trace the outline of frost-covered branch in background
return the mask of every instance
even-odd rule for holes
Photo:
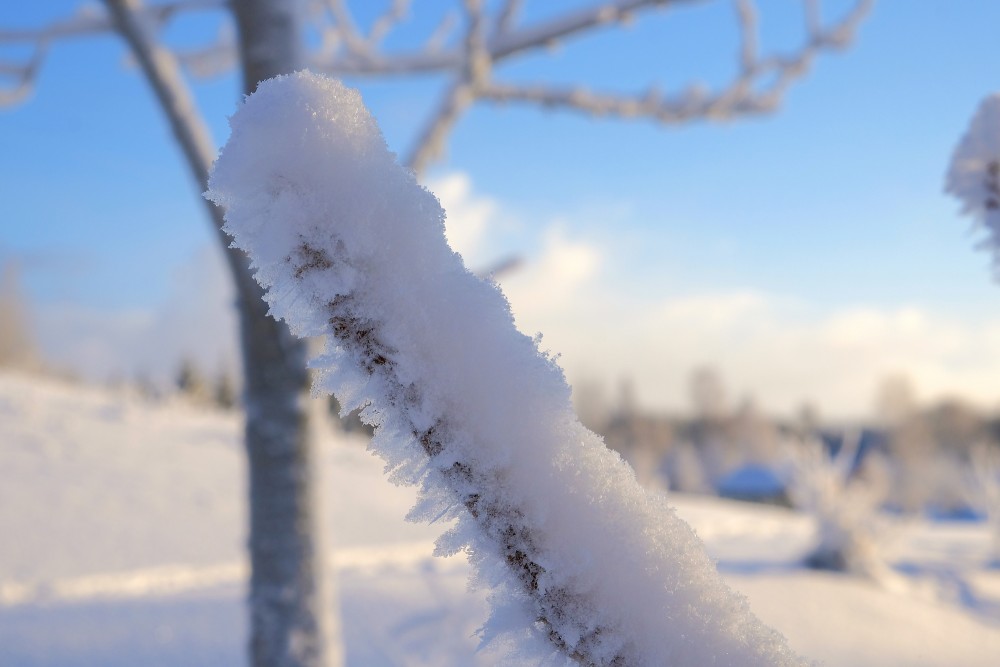
[[[30,94],[49,48],[53,42],[118,32],[118,24],[113,12],[103,10],[99,5],[81,4],[77,12],[68,17],[37,28],[15,29],[0,28],[0,47],[29,47],[33,54],[25,60],[0,56],[0,106],[14,104]],[[171,2],[156,4],[136,3],[134,21],[153,34],[157,34],[166,28],[174,17],[185,12],[221,9],[228,5],[228,0],[172,0]]]
[[[959,200],[962,206],[962,213],[971,217],[976,224],[985,228],[988,237],[980,244],[983,248],[992,251],[995,275],[1000,279],[1000,94],[993,94],[983,100],[954,152],[946,177],[945,191]]]
[[[779,105],[788,87],[807,72],[816,55],[826,49],[841,48],[850,42],[870,3],[861,2],[839,23],[824,29],[812,20],[806,21],[808,38],[804,47],[793,55],[762,57],[757,50],[757,12],[750,0],[738,0],[737,5],[741,38],[740,73],[730,84],[713,93],[708,93],[696,85],[676,96],[668,96],[653,86],[636,95],[617,95],[591,91],[583,87],[561,88],[545,85],[526,86],[491,83],[481,91],[482,98],[496,102],[532,102],[547,107],[571,109],[600,116],[615,116],[627,118],[648,118],[661,123],[681,123],[697,119],[723,120],[774,111]]]
[[[840,448],[834,456],[829,455],[822,441],[812,438],[789,444],[788,451],[792,465],[789,493],[793,506],[814,518],[816,525],[816,545],[804,560],[809,567],[848,572],[872,578],[885,577],[886,571],[879,553],[877,514],[887,490],[883,480],[863,478],[855,473],[860,437],[845,435]]]
[[[312,364],[322,372],[316,390],[334,391],[345,407],[364,406],[362,417],[377,427],[373,448],[384,458],[394,480],[422,488],[413,518],[457,522],[437,543],[440,555],[468,552],[480,585],[490,587],[493,615],[484,630],[484,639],[516,637],[535,660],[557,652],[582,665],[802,665],[782,637],[751,615],[743,598],[726,587],[694,533],[655,495],[642,491],[629,467],[575,419],[563,373],[533,340],[516,331],[508,303],[495,284],[475,278],[446,243],[441,205],[394,158],[357,92],[317,75],[300,73],[263,82],[231,119],[232,135],[215,166],[208,196],[226,209],[226,225],[236,244],[248,251],[274,316],[285,319],[298,336],[327,336],[326,353]]]
[[[675,95],[665,94],[654,85],[634,94],[624,95],[593,91],[582,85],[566,88],[547,83],[527,84],[503,82],[493,76],[501,62],[517,55],[550,46],[584,31],[622,24],[634,19],[639,12],[681,4],[680,0],[620,0],[573,11],[535,24],[519,25],[515,22],[520,2],[507,2],[490,15],[480,0],[465,0],[465,36],[451,51],[436,50],[313,63],[318,70],[339,75],[356,74],[390,74],[444,70],[452,76],[452,84],[443,102],[428,120],[406,161],[418,174],[443,151],[445,137],[463,110],[478,100],[500,103],[527,103],[555,109],[567,109],[593,115],[651,119],[656,122],[674,124],[700,119],[723,120],[771,112],[777,108],[789,86],[804,75],[819,52],[846,47],[872,4],[872,0],[859,0],[839,22],[824,27],[819,19],[819,0],[805,0],[805,43],[795,54],[762,56],[758,48],[756,6],[749,0],[736,0],[736,14],[741,36],[739,73],[731,83],[710,94],[697,85]]]
[[[792,84],[806,74],[818,54],[847,46],[852,40],[874,0],[856,0],[840,19],[826,24],[821,20],[820,0],[802,0],[804,38],[797,50],[782,54],[762,54],[758,36],[759,15],[754,0],[735,0],[735,19],[740,33],[736,73],[730,82],[711,92],[695,84],[675,93],[662,92],[655,84],[656,70],[650,72],[650,86],[630,94],[610,93],[591,89],[584,83],[567,87],[545,82],[526,83],[507,81],[497,75],[504,62],[599,30],[620,27],[654,11],[689,4],[694,0],[612,0],[566,9],[555,15],[532,21],[522,19],[523,1],[513,0],[489,4],[482,0],[458,0],[454,11],[444,13],[437,25],[425,35],[417,48],[395,49],[391,43],[392,34],[403,27],[412,9],[409,0],[394,0],[365,28],[358,24],[347,0],[303,0],[307,18],[319,33],[318,43],[304,61],[314,70],[338,76],[379,77],[434,73],[449,79],[439,103],[420,128],[405,163],[418,173],[442,154],[450,130],[465,111],[477,101],[532,104],[546,108],[571,110],[592,115],[645,119],[673,125],[700,119],[719,121],[774,112]],[[9,84],[0,89],[0,104],[12,103],[29,93],[49,44],[58,39],[96,34],[112,30],[114,24],[104,12],[86,10],[68,19],[34,30],[0,31],[0,45],[26,45],[34,47],[34,55],[22,61],[0,60],[0,74]],[[195,76],[215,76],[239,62],[233,31],[224,24],[214,42],[178,54],[179,61]],[[154,33],[164,31],[173,17],[183,12],[223,9],[225,0],[176,0],[137,9],[137,20]]]

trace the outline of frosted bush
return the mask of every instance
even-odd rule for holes
[[[357,93],[332,80],[305,72],[264,82],[231,119],[232,134],[215,167],[207,197],[226,208],[226,229],[249,254],[274,316],[286,320],[297,336],[327,336],[326,351],[312,363],[319,372],[316,391],[335,392],[345,410],[363,406],[363,418],[377,427],[372,447],[383,458],[392,481],[420,486],[420,497],[410,516],[418,520],[455,519],[455,527],[438,540],[439,555],[467,552],[479,583],[492,589],[492,615],[482,630],[484,640],[517,638],[528,653],[518,659],[535,662],[550,656],[587,665],[800,665],[782,637],[753,617],[744,599],[724,585],[695,535],[658,496],[644,493],[627,465],[575,419],[563,373],[537,343],[516,330],[507,301],[496,285],[473,276],[444,240],[444,214],[437,200],[397,163]]]
[[[1000,93],[985,98],[981,103],[968,128],[955,150],[946,178],[946,192],[959,199],[962,204],[962,212],[970,216],[987,230],[988,236],[982,246],[992,250],[995,270],[1000,276]]]
[[[990,562],[992,566],[1000,568],[1000,446],[982,443],[973,448],[971,453],[969,494],[975,506],[984,512],[991,531],[991,545]]]
[[[816,539],[813,547],[804,560],[810,567],[850,572],[874,578],[886,575],[877,537],[880,528],[877,515],[879,506],[885,498],[887,486],[872,477],[864,478],[852,474],[858,450],[859,438],[845,436],[841,447],[835,456],[831,457],[820,440],[811,438],[789,444],[788,449],[792,463],[789,496],[794,506],[813,517],[816,523]]]

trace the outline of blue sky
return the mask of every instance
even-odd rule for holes
[[[987,253],[974,251],[976,236],[941,189],[950,154],[982,96],[997,90],[995,26],[1000,24],[1000,2],[881,0],[849,50],[821,57],[774,116],[735,122],[664,127],[520,107],[477,106],[460,121],[429,181],[447,189],[452,231],[472,245],[463,250],[473,265],[516,252],[528,263],[505,283],[520,325],[530,333],[540,329],[563,360],[571,380],[585,377],[612,383],[631,376],[641,401],[651,407],[683,407],[686,376],[695,365],[714,364],[730,382],[734,398],[751,394],[767,409],[787,412],[806,399],[833,416],[865,413],[881,377],[895,372],[910,375],[925,399],[960,393],[993,408],[1000,396],[1000,317],[1000,288],[992,282]],[[92,375],[163,373],[180,353],[229,364],[225,346],[189,335],[193,322],[210,338],[227,339],[230,324],[215,322],[214,311],[227,309],[225,289],[198,282],[223,279],[212,265],[213,240],[195,191],[144,81],[125,62],[123,44],[108,35],[53,45],[31,98],[0,112],[0,260],[17,259],[49,355]],[[723,0],[665,12],[513,62],[497,74],[508,81],[584,82],[594,89],[637,90],[656,82],[668,91],[698,80],[711,87],[725,81],[735,66],[736,43],[731,4]],[[360,86],[393,149],[404,152],[442,84],[429,78]],[[764,50],[790,48],[800,36],[798,2],[765,0],[759,3]],[[218,143],[239,93],[233,75],[195,84],[199,102]],[[0,27],[29,27],[71,13],[79,2],[7,3],[0,9]],[[214,30],[214,20],[188,20],[173,26],[171,42],[190,43]],[[442,3],[416,2],[414,35]],[[528,21],[574,3],[529,3]],[[823,4],[832,15],[850,4],[839,0]],[[186,307],[209,293],[221,303]]]

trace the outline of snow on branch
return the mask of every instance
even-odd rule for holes
[[[516,331],[508,302],[495,284],[475,278],[446,243],[441,204],[398,164],[357,93],[333,80],[303,72],[263,82],[231,119],[232,134],[214,168],[207,197],[226,209],[226,227],[236,246],[248,251],[274,317],[285,319],[298,336],[326,336],[326,353],[312,362],[320,372],[315,391],[336,393],[346,411],[363,406],[362,417],[377,428],[372,448],[385,459],[393,481],[421,487],[412,519],[456,521],[436,546],[440,555],[467,552],[478,584],[491,588],[492,615],[483,630],[483,641],[517,639],[525,663],[559,656],[581,665],[800,665],[784,639],[753,616],[745,600],[725,585],[692,530],[674,515],[661,496],[643,491],[629,466],[575,419],[563,373],[538,342]]]

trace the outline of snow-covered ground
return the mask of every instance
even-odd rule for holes
[[[236,416],[203,411],[180,403],[152,404],[134,396],[0,372],[0,667],[244,665],[243,467]],[[986,568],[990,538],[984,525],[913,521],[895,525],[888,553],[895,575],[882,585],[801,569],[795,562],[808,548],[812,529],[808,519],[787,510],[677,494],[671,500],[707,544],[725,578],[748,597],[757,615],[784,633],[797,650],[830,666],[901,665],[997,665],[1000,654],[1000,570]],[[415,495],[411,489],[392,487],[362,441],[329,436],[322,447],[324,522],[330,546],[330,571],[336,575],[344,646],[348,665],[494,665],[498,654],[476,651],[475,630],[486,616],[486,591],[467,591],[468,566],[462,557],[432,558],[433,541],[445,526],[413,525],[402,520]]]

